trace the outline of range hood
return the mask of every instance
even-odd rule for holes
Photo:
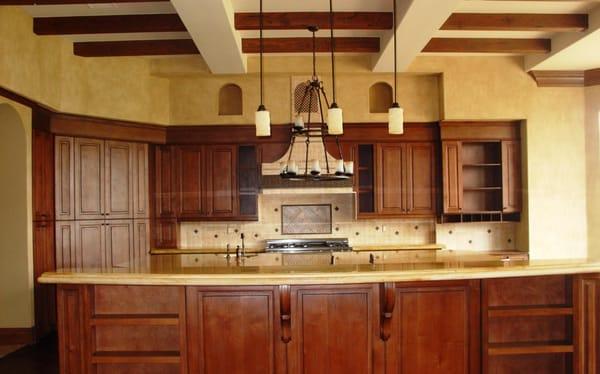
[[[307,146],[305,142],[298,141],[278,160],[273,163],[262,163],[261,188],[262,194],[274,194],[281,193],[288,194],[292,193],[309,194],[353,194],[353,182],[352,178],[332,180],[293,180],[282,178],[280,174],[282,167],[288,160],[293,161],[298,165],[300,174],[304,174],[305,169]],[[323,173],[327,173],[326,166],[328,162],[330,171],[333,172],[339,160],[324,150],[322,139],[318,138],[311,138],[310,146],[308,146],[308,160],[318,160]],[[308,166],[310,171],[310,161]]]

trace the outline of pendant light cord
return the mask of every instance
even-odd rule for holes
[[[335,48],[334,31],[333,33],[334,25],[334,17],[333,13],[332,0],[329,0],[330,20],[330,32],[331,54],[332,74],[333,96],[333,101],[332,105],[336,103],[336,99],[335,78],[335,55],[334,57]]]
[[[396,32],[397,34],[396,25],[396,0],[393,0],[393,7],[394,5],[393,14],[393,36],[394,58],[394,103],[397,103],[397,51]]]
[[[259,22],[259,26],[260,32],[259,30],[260,45],[259,49],[261,50],[259,52],[260,56],[260,105],[262,108],[263,104],[263,47],[263,0],[260,0],[260,9]]]

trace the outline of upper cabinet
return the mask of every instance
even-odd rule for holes
[[[142,144],[82,138],[55,137],[55,191],[56,219],[61,220],[83,220],[149,218],[148,205],[147,183],[148,161],[147,146]]]
[[[53,196],[54,192],[54,137],[52,133],[33,128],[32,134],[32,165],[33,171],[32,175],[33,179],[32,187],[33,203],[33,219],[36,221],[49,221],[54,220],[54,208],[53,204],[54,200]]]
[[[519,122],[470,122],[452,122],[442,123],[441,129],[442,139],[443,201],[443,214],[448,215],[503,215],[503,218],[519,218],[513,214],[521,212],[521,174]]]

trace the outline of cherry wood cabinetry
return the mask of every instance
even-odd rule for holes
[[[35,180],[32,184],[33,208],[34,208],[33,217],[34,221],[54,221],[54,153],[54,137],[51,133],[43,131],[37,129],[33,129],[32,136],[32,175]]]
[[[74,173],[75,169],[74,152],[74,141],[73,137],[55,136],[55,143],[55,214],[56,220],[71,220],[75,219],[75,178]]]
[[[238,374],[254,373],[261,374],[284,372],[278,365],[277,357],[281,359],[281,350],[277,352],[277,347],[281,347],[279,328],[275,315],[277,301],[274,287],[233,287],[227,288],[187,287],[188,337],[188,349],[190,353],[189,370],[194,373],[211,374],[225,373]]]
[[[521,199],[521,162],[520,149],[521,145],[519,141],[502,141],[502,186],[503,198],[502,211],[508,213],[520,211],[522,206]]]
[[[577,348],[575,352],[576,357],[574,369],[574,373],[583,374],[595,374],[600,373],[600,274],[587,274],[575,276],[574,294],[574,298],[577,302],[574,312],[574,318],[575,324],[574,328]]]

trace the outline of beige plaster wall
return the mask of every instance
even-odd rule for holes
[[[151,60],[143,58],[81,58],[73,55],[71,42],[64,38],[54,37],[40,37],[33,34],[32,18],[21,9],[14,7],[0,7],[0,85],[60,111],[119,119],[164,124],[169,124],[169,80],[151,75]]]
[[[4,211],[0,218],[0,328],[28,328],[34,326],[33,305],[33,271],[31,211],[31,113],[29,109],[3,99],[0,102],[0,181],[0,205]]]
[[[596,86],[586,87],[585,91],[586,109],[585,121],[586,125],[586,145],[587,167],[587,196],[588,238],[590,255],[600,258],[600,143],[600,85]]]

